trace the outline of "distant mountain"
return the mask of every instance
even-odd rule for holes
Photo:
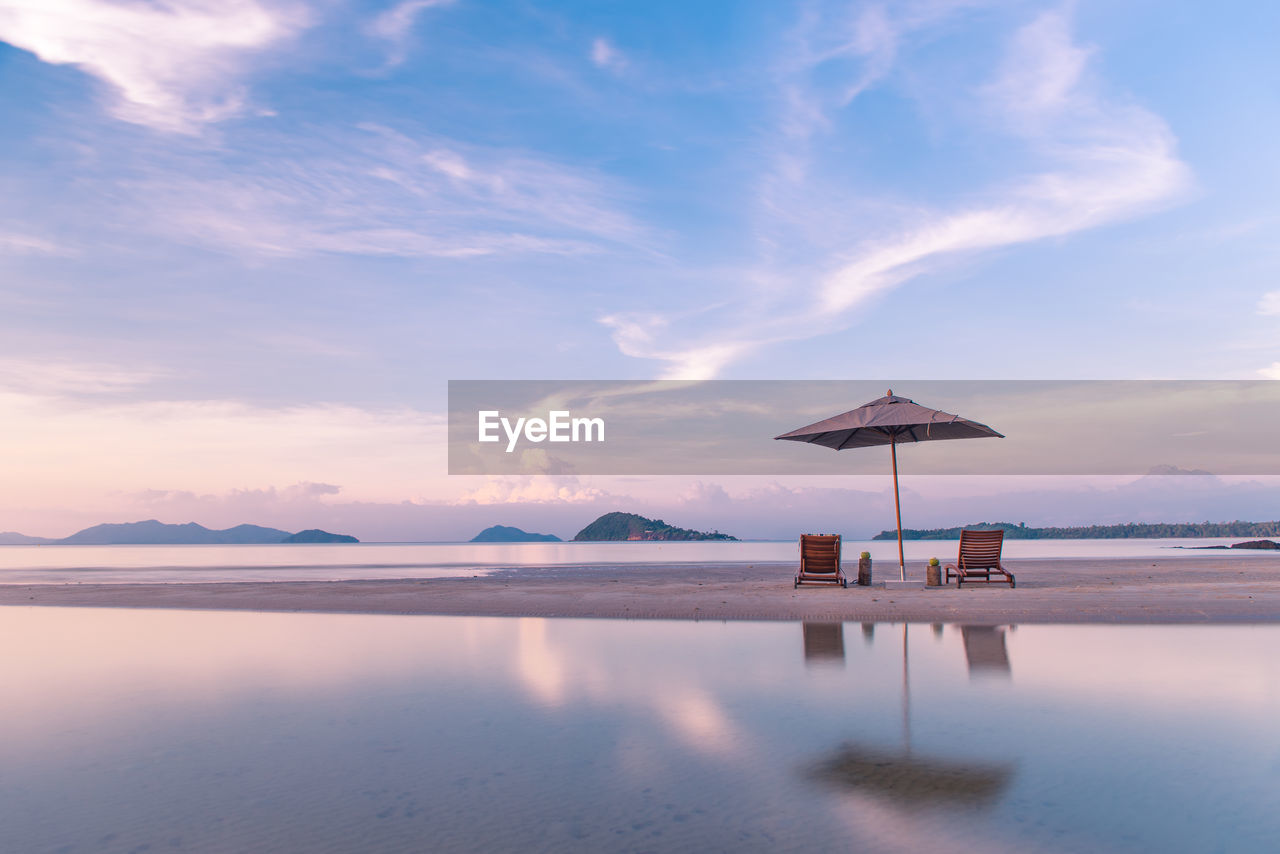
[[[1027,527],[1025,523],[985,522],[950,528],[926,529],[902,529],[903,540],[959,540],[961,527],[973,530],[1004,530],[1006,539],[1101,539],[1146,538],[1245,537],[1269,537],[1280,536],[1280,521],[1266,522],[1251,522],[1236,521],[1217,523],[1135,523],[1065,527]],[[874,536],[872,540],[894,540],[897,535],[896,530],[886,530]]]
[[[359,543],[358,539],[351,535],[334,534],[318,529],[308,529],[285,537],[281,542],[286,543]]]
[[[209,529],[196,523],[166,524],[152,519],[140,522],[96,525],[61,539],[26,537],[20,534],[0,534],[0,544],[101,545],[273,544],[292,543],[360,542],[354,537],[330,533],[315,529],[292,534],[280,529],[244,524],[221,530]]]
[[[85,529],[60,540],[59,544],[107,545],[144,544],[148,545],[169,544],[262,544],[279,543],[289,536],[288,531],[251,525],[241,525],[223,530],[212,530],[193,522],[184,524],[166,524],[153,519],[134,523],[102,524]]]
[[[573,539],[580,541],[736,541],[736,537],[717,532],[707,533],[667,525],[664,521],[651,519],[631,513],[613,512],[601,516],[581,530]]]
[[[519,528],[500,525],[495,525],[485,529],[475,536],[470,542],[563,542],[560,538],[554,535],[527,532]]]
[[[0,532],[0,545],[25,545],[54,543],[56,540],[46,538],[30,536],[14,532]]]

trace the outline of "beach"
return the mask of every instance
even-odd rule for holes
[[[523,567],[464,577],[363,580],[194,583],[0,584],[0,605],[145,608],[251,611],[686,620],[773,620],[959,623],[969,625],[1036,623],[1104,624],[1265,623],[1280,621],[1280,555],[1196,556],[1161,558],[1081,558],[1008,561],[1007,567],[1017,576],[1017,589],[1001,585],[887,591],[883,586],[838,588],[812,585],[793,590],[794,563]],[[877,561],[875,582],[897,577],[897,565]],[[923,566],[908,567],[909,578],[921,579]]]

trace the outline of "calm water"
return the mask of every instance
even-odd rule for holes
[[[797,543],[791,542],[618,543],[426,544],[151,546],[0,546],[0,583],[136,582],[201,582],[269,580],[328,580],[467,576],[485,573],[496,567],[674,563],[791,562],[797,559]],[[1228,544],[1239,539],[1012,540],[1005,543],[1006,558],[1135,557],[1231,556],[1246,559],[1276,552],[1226,551],[1197,551],[1172,547]],[[949,558],[957,555],[957,541],[908,541],[905,545],[906,559],[922,563],[930,557]],[[878,561],[897,563],[896,542],[845,541],[842,549],[847,560],[866,549]]]
[[[4,702],[0,706],[0,822],[7,851],[393,852],[440,851],[729,851],[845,850],[932,852],[1274,851],[1280,838],[1279,627],[1023,627],[987,629],[880,624],[701,623],[0,608]]]

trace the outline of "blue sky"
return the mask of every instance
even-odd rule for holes
[[[110,516],[299,523],[321,512],[336,526],[406,503],[423,508],[378,536],[448,536],[451,516],[490,500],[541,518],[557,508],[627,503],[714,520],[714,490],[736,499],[815,487],[811,482],[478,481],[444,476],[445,380],[452,378],[893,378],[1280,378],[1280,260],[1276,251],[1280,77],[1273,49],[1280,13],[1272,4],[1236,2],[565,3],[0,0],[0,403],[5,413],[1,527],[47,534]],[[1044,521],[1088,516],[1071,485],[1059,503],[1037,498]],[[1215,518],[1226,504],[1209,494],[1176,512]],[[1243,515],[1275,517],[1270,497]]]

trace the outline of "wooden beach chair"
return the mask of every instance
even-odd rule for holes
[[[807,582],[835,584],[848,588],[848,580],[841,569],[840,560],[840,535],[806,534],[800,536],[800,566],[793,587]]]
[[[965,583],[1008,583],[1011,588],[1015,587],[1015,577],[1003,567],[1000,561],[1004,530],[969,530],[961,530],[959,550],[957,562],[946,566],[946,583],[955,577],[959,588]]]

